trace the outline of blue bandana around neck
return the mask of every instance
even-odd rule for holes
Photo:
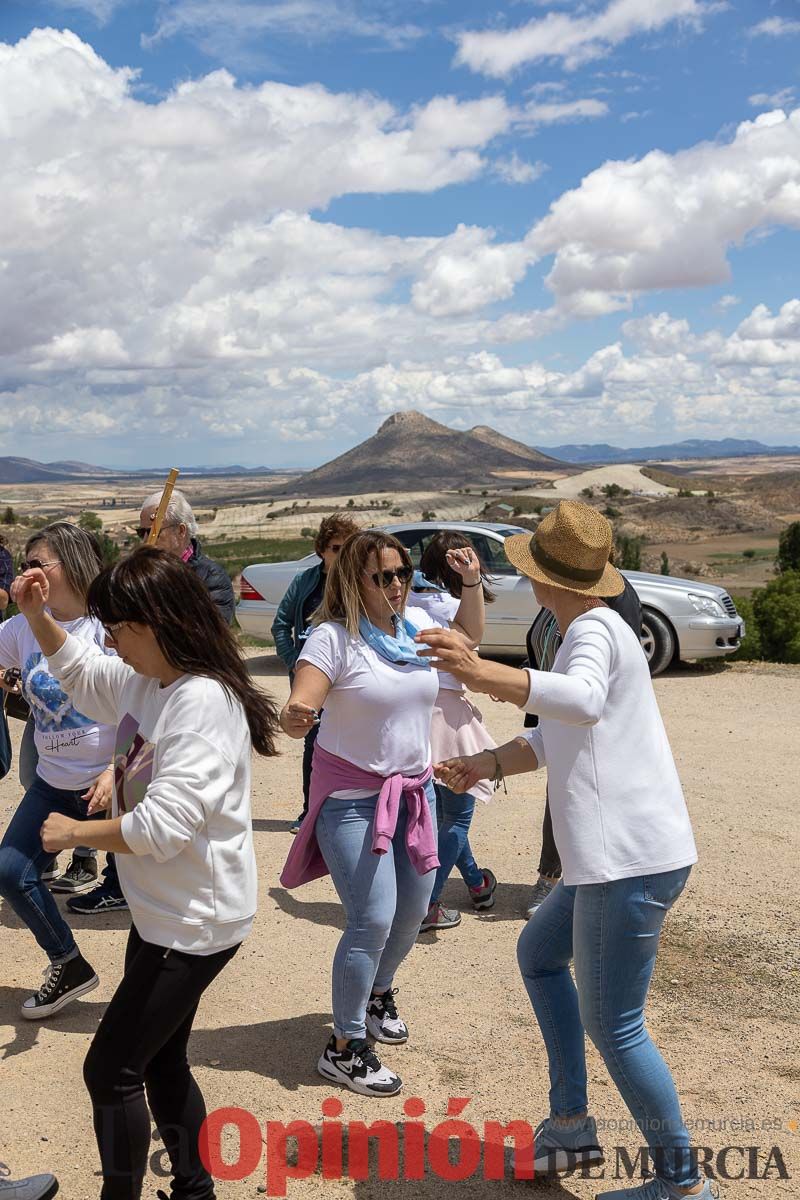
[[[428,659],[420,658],[418,653],[419,645],[412,640],[418,631],[405,617],[396,614],[393,618],[395,636],[390,635],[374,625],[363,615],[359,622],[359,631],[364,640],[376,653],[389,662],[430,670],[431,665]]]
[[[419,569],[415,569],[412,582],[412,590],[417,591],[429,590],[443,593],[448,590],[441,585],[430,581]]]

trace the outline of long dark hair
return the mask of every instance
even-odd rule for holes
[[[106,626],[126,622],[142,624],[151,628],[164,657],[178,671],[214,679],[244,707],[253,746],[260,755],[276,755],[275,740],[278,724],[277,708],[270,697],[253,684],[234,636],[205,587],[192,570],[176,557],[158,548],[146,546],[138,549],[115,565],[102,571],[91,583],[88,594],[88,611]]]
[[[464,535],[456,531],[444,530],[436,534],[431,540],[421,556],[420,569],[423,575],[432,583],[441,585],[457,598],[461,598],[463,583],[461,576],[449,566],[446,555],[449,550],[467,548],[474,550],[481,566],[481,575],[484,599],[485,603],[492,603],[496,596],[487,585],[485,568],[471,541]]]

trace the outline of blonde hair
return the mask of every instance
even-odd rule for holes
[[[371,554],[375,554],[379,571],[382,552],[393,550],[398,553],[404,566],[413,567],[408,550],[400,541],[391,535],[375,531],[363,531],[351,535],[343,544],[332,567],[328,573],[322,603],[312,616],[312,622],[315,626],[327,621],[342,623],[352,636],[359,636],[359,620],[366,613],[362,596],[361,577],[366,568]],[[411,578],[403,584],[402,608],[405,608],[411,585]]]

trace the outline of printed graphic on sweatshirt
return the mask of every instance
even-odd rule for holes
[[[51,735],[45,748],[50,753],[78,745],[82,739],[95,731],[97,722],[77,710],[61,687],[56,678],[49,673],[47,662],[39,650],[28,656],[22,671],[22,692],[30,707],[38,734]]]
[[[140,732],[137,720],[130,714],[126,712],[117,729],[114,760],[115,790],[119,815],[132,811],[143,799],[152,780],[155,746],[144,738]]]

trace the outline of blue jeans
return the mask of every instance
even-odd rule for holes
[[[43,849],[40,832],[41,827],[49,813],[57,812],[77,820],[86,819],[87,802],[82,800],[80,791],[58,790],[37,776],[33,784],[25,793],[0,843],[0,894],[29,929],[52,962],[64,961],[74,956],[77,951],[75,940],[50,891],[41,882],[41,871],[52,862],[54,855]]]
[[[31,716],[25,723],[25,727],[20,745],[18,770],[20,782],[26,792],[37,779],[38,751],[35,742],[35,726],[34,721]],[[96,857],[97,852],[94,848],[79,846],[74,849],[74,854],[83,857]]]
[[[588,1034],[601,1055],[614,1082],[649,1145],[657,1174],[677,1186],[692,1186],[699,1178],[671,1073],[645,1028],[644,1008],[665,915],[684,888],[691,870],[687,868],[599,884],[567,886],[560,881],[525,927],[518,941],[518,962],[545,1044],[549,1063],[551,1116],[571,1116],[588,1107],[584,1033]],[[575,983],[570,975],[569,962],[574,959]]]
[[[475,808],[475,798],[468,793],[458,794],[440,784],[435,784],[437,802],[436,806],[439,829],[438,838],[438,855],[440,862],[431,896],[431,903],[438,901],[444,885],[455,865],[469,888],[483,884],[483,875],[474,858],[468,838],[468,834]]]
[[[435,871],[419,876],[408,857],[405,842],[407,808],[402,799],[395,834],[388,853],[380,855],[371,852],[372,831],[377,795],[361,799],[326,799],[316,820],[317,840],[346,914],[346,927],[338,945],[333,962],[332,997],[334,1032],[338,1038],[364,1038],[366,1007],[372,992],[383,992],[391,986],[395,972],[416,941],[420,925],[427,912]],[[426,787],[433,823],[436,828],[434,789],[430,782]]]

